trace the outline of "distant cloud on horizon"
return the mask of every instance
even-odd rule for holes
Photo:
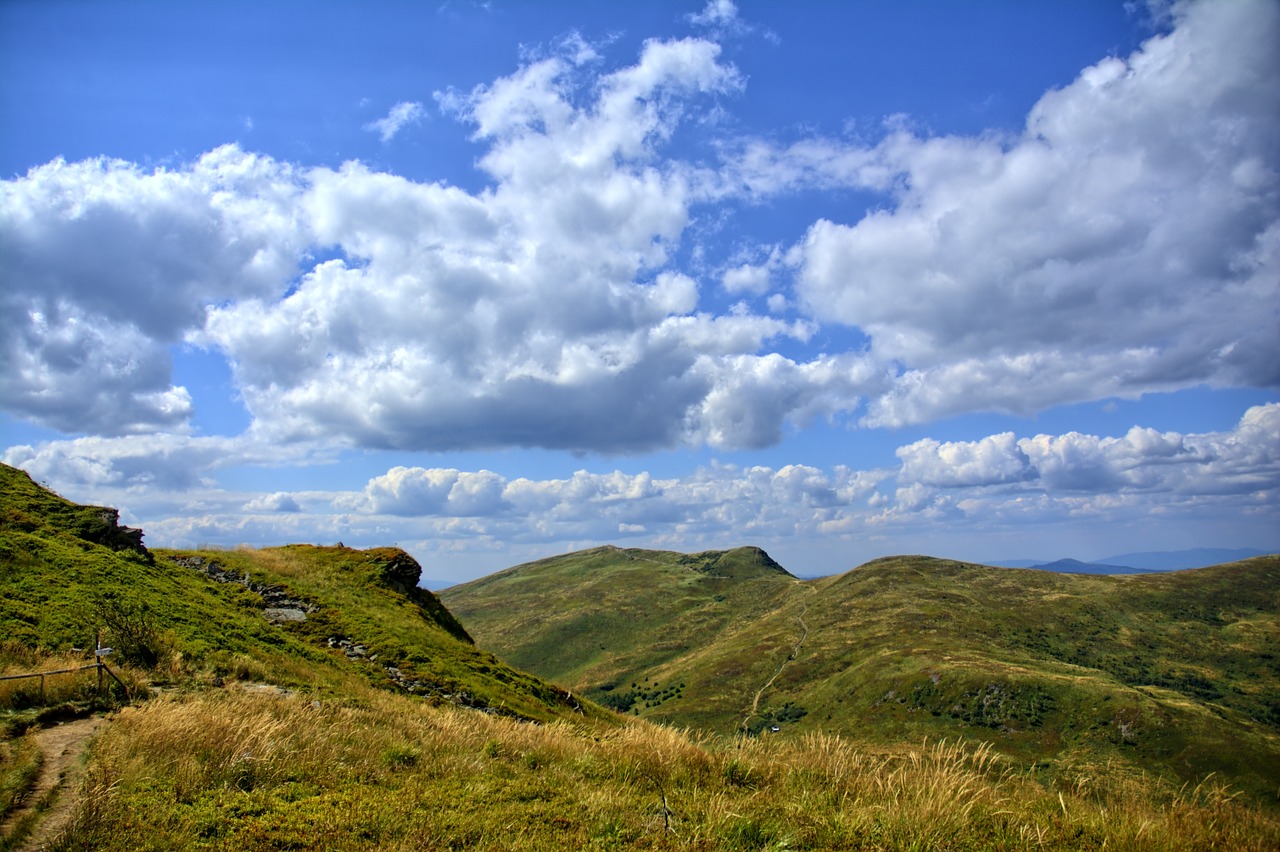
[[[1119,439],[1073,433],[1022,437],[1004,433],[969,442],[918,441],[898,449],[899,467],[857,471],[847,467],[711,465],[681,477],[578,471],[565,479],[510,478],[491,471],[397,466],[369,479],[361,491],[274,493],[251,498],[185,482],[179,472],[214,452],[258,458],[269,456],[272,448],[195,438],[155,450],[149,459],[134,441],[57,442],[37,447],[10,447],[3,460],[35,476],[118,493],[122,503],[138,505],[140,484],[150,487],[156,505],[146,529],[151,541],[173,547],[218,540],[260,541],[327,540],[337,528],[345,540],[366,541],[471,538],[531,543],[565,540],[612,540],[640,536],[660,545],[675,527],[684,541],[713,543],[729,535],[758,540],[910,526],[926,518],[932,525],[965,525],[982,518],[988,529],[1054,523],[1064,515],[1103,513],[1137,519],[1157,510],[1168,521],[1200,512],[1206,501],[1242,517],[1270,512],[1280,495],[1280,402],[1249,408],[1233,431],[1189,435],[1135,427]],[[154,475],[166,467],[175,470],[168,487]]]

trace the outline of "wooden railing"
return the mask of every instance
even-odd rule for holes
[[[79,666],[54,670],[18,674],[0,675],[0,681],[30,678],[40,678],[40,697],[42,705],[46,702],[45,680],[46,676],[73,673],[93,669],[97,670],[98,689],[100,693],[104,691],[104,674],[109,676],[125,691],[126,695],[131,701],[132,697],[128,687],[106,664],[104,658],[112,650],[102,648],[99,644],[95,651],[95,662]]]

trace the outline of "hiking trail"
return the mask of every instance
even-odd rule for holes
[[[804,619],[807,608],[807,603],[802,605],[796,619],[801,632],[787,657],[782,661],[769,679],[758,690],[739,727],[739,732],[746,732],[752,716],[757,715],[760,702],[764,694],[773,684],[782,673],[789,663],[796,659],[809,634],[809,629]],[[817,592],[810,587],[810,591]]]
[[[39,774],[18,805],[0,824],[0,835],[7,838],[17,826],[44,805],[49,805],[28,836],[16,848],[22,852],[36,852],[44,848],[66,828],[78,803],[78,785],[83,769],[82,757],[88,741],[104,723],[102,716],[91,716],[40,729],[32,734],[42,754],[42,761]]]

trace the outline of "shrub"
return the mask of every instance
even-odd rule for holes
[[[97,622],[106,628],[108,632],[103,642],[109,642],[118,658],[148,670],[155,669],[158,664],[171,658],[174,650],[172,641],[156,624],[146,603],[130,601],[113,594],[105,594],[94,600],[93,614]]]

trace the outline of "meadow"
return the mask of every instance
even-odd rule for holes
[[[120,710],[94,745],[82,807],[61,848],[162,849],[638,849],[758,850],[763,849],[1274,849],[1280,841],[1280,820],[1212,781],[1179,790],[1154,790],[1140,775],[1099,783],[1085,773],[1047,786],[986,748],[946,740],[878,749],[838,736],[722,740],[643,722],[605,726],[567,722],[540,724],[430,704],[370,689],[341,701],[315,701],[306,695],[230,688],[168,696]]]

